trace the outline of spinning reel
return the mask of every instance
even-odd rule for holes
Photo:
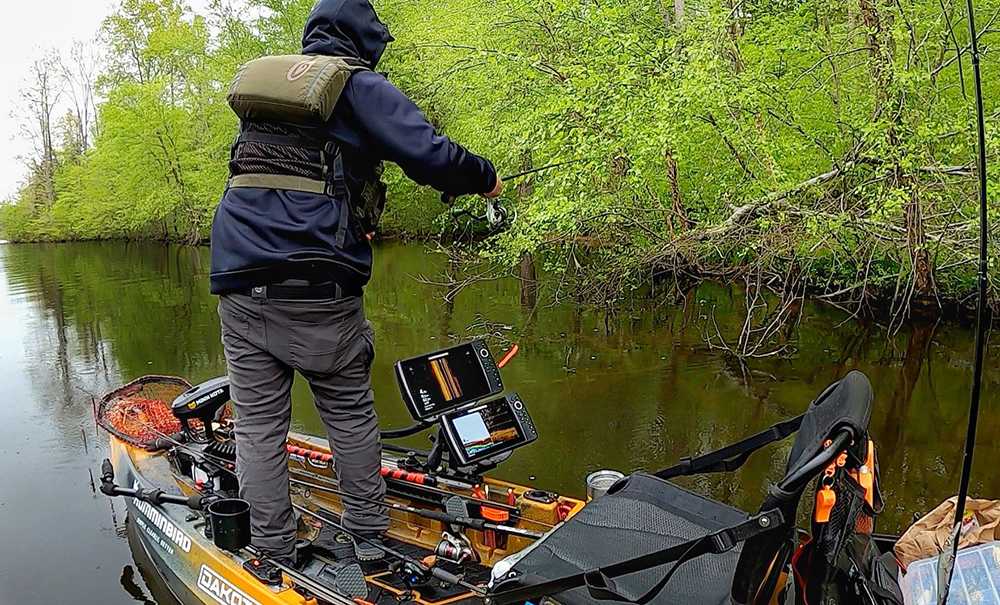
[[[455,218],[466,216],[476,222],[485,223],[491,227],[498,227],[514,220],[517,216],[515,211],[513,218],[507,208],[499,203],[498,198],[486,198],[486,205],[484,215],[477,215],[467,209],[454,207],[454,201],[458,198],[443,193],[441,197],[442,202],[451,207],[450,215]]]

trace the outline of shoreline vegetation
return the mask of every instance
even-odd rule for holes
[[[962,315],[975,300],[977,223],[972,102],[966,98],[969,33],[961,28],[963,6],[940,1],[820,0],[571,0],[377,0],[375,5],[397,39],[380,65],[445,133],[494,161],[502,175],[560,161],[581,160],[506,186],[505,198],[518,217],[504,232],[483,235],[450,218],[434,193],[408,182],[395,168],[387,172],[390,194],[382,236],[468,241],[462,257],[474,257],[476,279],[511,273],[532,281],[539,270],[552,279],[557,295],[584,302],[624,304],[634,295],[682,296],[692,282],[706,277],[745,282],[748,341],[760,340],[794,317],[806,294],[900,325],[914,315]],[[29,177],[16,195],[0,207],[0,236],[13,242],[141,238],[193,244],[204,242],[226,178],[229,147],[238,125],[223,96],[238,65],[264,54],[295,53],[312,0],[218,0],[206,14],[196,14],[180,0],[123,0],[92,42],[78,44],[65,57],[48,54],[37,61],[21,95],[25,136],[33,143]],[[988,52],[983,63],[989,160],[996,158],[1000,63]],[[980,5],[984,45],[995,36],[1000,0]],[[995,171],[989,171],[990,193],[1000,191]],[[459,200],[475,211],[481,199]]]

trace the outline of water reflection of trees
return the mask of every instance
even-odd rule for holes
[[[69,356],[67,334],[72,333],[76,340],[73,355],[95,367],[108,367],[107,353],[111,353],[124,376],[134,376],[151,372],[177,373],[199,378],[218,373],[223,359],[214,299],[208,294],[206,251],[198,248],[154,246],[123,243],[6,246],[4,260],[9,283],[22,291],[41,313],[56,318],[55,333],[62,362]],[[109,344],[110,351],[102,350],[101,343]]]
[[[83,438],[92,446],[101,440],[92,431],[90,395],[98,395],[128,378],[151,372],[184,374],[201,378],[219,372],[222,356],[214,310],[209,304],[200,250],[117,243],[107,244],[11,245],[2,248],[2,263],[8,296],[27,317],[25,352],[34,399],[46,415],[50,417],[64,444],[83,449]]]
[[[512,463],[543,476],[551,488],[578,491],[584,473],[599,467],[657,469],[683,457],[720,447],[802,411],[824,386],[857,368],[870,376],[876,396],[871,431],[880,445],[883,485],[890,503],[882,528],[901,529],[915,512],[928,509],[956,489],[951,475],[959,463],[969,381],[972,338],[968,330],[915,324],[893,335],[871,320],[851,317],[835,309],[807,301],[791,310],[797,320],[780,332],[783,341],[795,344],[791,356],[741,361],[707,348],[697,328],[699,310],[711,304],[721,325],[738,326],[743,322],[743,295],[730,288],[707,283],[677,298],[687,304],[642,306],[641,302],[616,315],[566,304],[551,307],[538,300],[527,318],[514,312],[524,293],[522,280],[476,285],[456,296],[447,321],[452,334],[470,324],[469,312],[485,312],[491,321],[508,322],[523,329],[520,359],[507,368],[506,381],[527,398],[544,438]],[[746,508],[754,509],[784,468],[790,442],[772,446],[751,459],[739,474],[702,477],[687,481],[693,488]],[[981,444],[980,468],[992,457],[993,444]],[[977,474],[982,489],[997,491],[991,475]],[[545,460],[544,476],[530,461]]]

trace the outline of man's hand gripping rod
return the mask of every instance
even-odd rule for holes
[[[486,198],[486,207],[484,215],[478,216],[466,209],[452,209],[451,216],[456,217],[465,215],[477,222],[485,222],[494,227],[505,223],[510,217],[508,210],[498,203],[497,198]],[[533,174],[563,166],[584,161],[589,158],[583,158],[550,164],[545,166],[520,172],[507,176],[500,177],[501,181],[506,183]],[[457,197],[447,193],[441,193],[441,201],[452,208]]]

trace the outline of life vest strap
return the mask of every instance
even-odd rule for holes
[[[329,183],[325,181],[290,175],[256,174],[251,173],[233,176],[228,180],[227,188],[254,188],[273,189],[304,192],[318,194],[328,194]]]

